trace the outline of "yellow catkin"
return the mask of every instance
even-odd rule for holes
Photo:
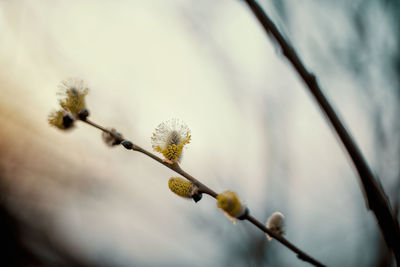
[[[62,110],[57,110],[59,111],[54,111],[50,113],[48,117],[48,121],[50,125],[62,130],[65,130],[69,128],[72,128],[73,124],[71,123],[67,125],[69,127],[66,127],[66,125],[64,122],[64,118],[65,112]]]
[[[243,210],[243,208],[240,200],[235,192],[230,191],[226,191],[222,193],[217,195],[216,200],[217,198],[217,206],[230,216],[236,218],[234,217],[240,216]]]
[[[86,86],[82,80],[74,79],[70,79],[63,81],[60,85],[60,95],[63,97],[59,101],[60,106],[65,109],[70,111],[73,115],[77,116],[80,111],[86,108],[85,98],[89,91],[89,90]]]
[[[171,145],[169,145],[167,149],[162,150],[162,153],[166,159],[170,160],[174,162],[177,162],[181,156],[182,155],[183,145],[179,145],[173,144]]]
[[[179,196],[186,198],[191,198],[194,186],[191,182],[183,178],[179,177],[171,177],[168,182],[168,185],[171,191]]]
[[[152,144],[153,149],[158,152],[162,153],[166,160],[170,162],[179,162],[182,156],[183,149],[186,144],[190,143],[191,137],[190,130],[181,120],[173,119],[159,124],[151,138]]]

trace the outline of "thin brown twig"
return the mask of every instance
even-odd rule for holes
[[[171,164],[152,153],[129,141],[125,139],[121,140],[121,137],[117,135],[113,132],[98,124],[86,118],[80,120],[100,130],[109,134],[120,141],[127,141],[129,145],[124,148],[130,149],[134,151],[140,152],[146,155],[170,169],[180,174],[191,182],[199,188],[199,192],[207,194],[214,198],[216,198],[218,194],[217,193],[183,170],[178,163]],[[309,255],[301,250],[286,239],[270,230],[263,224],[247,212],[244,216],[239,219],[243,220],[247,220],[251,223],[257,227],[262,231],[275,239],[292,251],[297,254],[297,257],[302,260],[308,262],[313,265],[322,267],[326,265],[324,265]]]
[[[304,261],[306,261],[316,266],[323,266],[319,262],[314,259],[300,250],[300,249],[295,246],[282,236],[270,231],[266,226],[250,215],[246,215],[246,219],[257,227],[264,232],[271,236],[275,239],[296,253],[298,258]]]
[[[368,208],[373,211],[385,240],[387,245],[394,252],[397,264],[400,264],[400,231],[399,224],[391,208],[386,194],[380,184],[374,176],[360,150],[329,102],[323,93],[314,75],[308,71],[291,45],[284,38],[275,25],[262,8],[255,0],[246,0],[246,2],[265,30],[267,34],[274,38],[282,50],[283,55],[288,59],[311,93],[335,130],[351,159],[358,173],[366,202]]]
[[[163,165],[171,169],[185,177],[187,179],[199,188],[199,192],[208,194],[209,195],[215,198],[216,198],[217,194],[217,193],[212,190],[189,174],[187,173],[182,169],[181,168],[178,163],[171,164],[152,153],[144,149],[137,145],[132,143],[132,145],[131,149],[142,153],[157,161]],[[120,136],[116,135],[115,134],[115,133],[100,125],[95,123],[87,118],[83,120],[80,120],[98,129],[109,134],[120,141],[119,143],[123,141]]]

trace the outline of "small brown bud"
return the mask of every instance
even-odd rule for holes
[[[123,139],[122,135],[113,128],[108,130],[110,131],[108,132],[103,132],[102,135],[103,140],[107,146],[111,146],[109,147],[115,146],[121,144],[121,142]]]

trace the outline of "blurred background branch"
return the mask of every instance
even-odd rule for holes
[[[288,43],[258,3],[254,0],[246,0],[246,2],[266,31],[278,44],[282,50],[283,55],[287,58],[307,86],[308,89],[315,98],[321,108],[329,120],[347,151],[358,173],[368,208],[372,210],[376,218],[387,244],[394,253],[397,263],[400,264],[400,230],[397,218],[392,210],[388,199],[381,185],[375,178],[359,148],[348,132],[331,105],[321,90],[314,75],[308,72],[292,46]]]

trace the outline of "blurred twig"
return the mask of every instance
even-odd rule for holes
[[[204,193],[216,198],[218,194],[214,191],[183,170],[178,163],[171,164],[167,162],[159,157],[148,151],[125,139],[104,127],[85,118],[80,120],[100,130],[109,134],[120,141],[120,142],[124,141],[123,145],[125,148],[143,153],[153,159],[172,170],[180,174],[197,186],[199,190],[199,192]],[[256,219],[247,213],[239,219],[247,220],[265,233],[272,237],[278,241],[292,251],[297,254],[298,258],[305,261],[310,263],[315,266],[325,266],[298,248],[290,242],[283,237],[269,230],[266,226]]]
[[[383,189],[374,176],[357,145],[322,92],[320,87],[316,80],[315,76],[307,70],[292,46],[285,39],[274,24],[261,7],[255,0],[247,0],[245,1],[264,28],[267,34],[273,38],[278,44],[282,50],[284,56],[287,58],[306,85],[310,93],[313,95],[320,107],[325,113],[347,151],[359,175],[364,195],[368,208],[373,211],[385,240],[387,245],[393,250],[397,263],[400,264],[400,231],[398,222],[392,211],[386,195]]]

